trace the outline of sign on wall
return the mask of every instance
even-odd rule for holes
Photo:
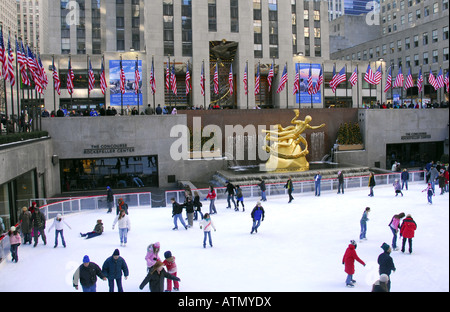
[[[122,64],[126,79],[125,84],[125,92],[123,95],[123,105],[138,106],[138,100],[137,96],[135,92],[135,68],[136,60],[122,60]],[[120,60],[109,60],[110,86],[110,106],[121,106],[122,102],[120,88]],[[142,61],[138,60],[138,65],[140,76],[140,80],[139,84],[141,90],[142,86]],[[139,92],[139,106],[143,106],[143,99],[142,92]]]
[[[300,92],[296,94],[296,103],[307,104],[312,102],[312,104],[322,104],[322,87],[316,94],[310,95],[308,92],[308,81],[310,66],[311,68],[313,82],[313,86],[315,86],[318,80],[321,68],[321,64],[297,63],[295,69],[299,71],[300,87]]]

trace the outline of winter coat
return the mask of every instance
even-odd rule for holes
[[[293,189],[293,184],[291,179],[289,179],[286,183],[284,187],[287,189],[292,191]]]
[[[401,175],[401,179],[402,181],[406,181],[409,180],[409,175],[408,171],[402,171]]]
[[[62,219],[59,219],[55,218],[53,223],[48,230],[50,231],[54,226],[55,228],[55,230],[63,230],[63,228],[64,224],[70,228],[68,224]]]
[[[445,178],[443,174],[440,174],[438,178],[439,183],[439,187],[442,188],[444,188],[446,183],[445,182]]]
[[[45,215],[42,212],[38,211],[39,212],[34,212],[31,217],[31,221],[32,227],[36,228],[40,230],[41,230],[45,229],[46,223]]]
[[[177,266],[175,261],[175,257],[173,256],[169,258],[168,258],[163,261],[164,265],[167,267],[168,273],[172,274],[177,272]]]
[[[15,245],[19,244],[20,246],[21,241],[21,237],[19,233],[17,231],[14,235],[14,232],[13,232],[9,234],[10,244],[11,245]]]
[[[102,234],[104,230],[103,223],[97,223],[94,228],[93,232],[97,233],[98,234]]]
[[[216,190],[212,190],[211,192],[210,190],[206,198],[212,200],[216,199],[217,195],[215,191]]]
[[[432,167],[430,171],[430,177],[429,181],[432,182],[433,182],[438,178],[439,174],[439,173],[435,167]]]
[[[314,177],[315,184],[319,184],[321,181],[322,176],[320,174],[316,174]]]
[[[400,221],[400,219],[393,217],[389,225],[391,228],[397,231],[399,227]]]
[[[349,245],[344,255],[342,262],[345,266],[345,270],[344,271],[348,274],[353,275],[355,272],[354,262],[355,260],[365,266],[365,264],[358,256],[356,252],[356,248],[353,244],[349,244]]]
[[[113,193],[111,189],[108,189],[107,192],[107,202],[113,202],[114,200],[114,198]]]
[[[185,201],[183,205],[181,206],[186,208],[186,212],[189,213],[194,213],[194,204],[192,200],[189,200]]]
[[[212,220],[210,219],[203,219],[200,223],[200,228],[203,229],[204,232],[210,232],[212,227],[215,231],[216,229]]]
[[[97,280],[97,276],[101,278],[102,279],[106,278],[105,277],[102,272],[102,271],[98,265],[92,262],[90,262],[86,268],[84,265],[85,264],[81,264],[75,272],[73,278],[73,287],[78,286],[78,281],[80,281],[81,285],[85,287],[89,287],[95,284]]]
[[[370,187],[374,187],[376,184],[375,178],[374,176],[370,176],[369,179],[368,186]]]
[[[366,212],[365,210],[360,221],[362,223],[367,223],[365,222],[369,221],[368,214],[367,210]]]
[[[115,220],[114,220],[112,228],[114,229],[115,226],[117,222],[118,224],[119,229],[128,228],[126,229],[131,230],[131,226],[129,217],[126,215],[120,219],[119,218],[120,215],[119,215],[117,216],[116,216]]]
[[[387,283],[381,282],[378,280],[373,284],[372,291],[373,292],[389,292],[388,288]]]
[[[151,245],[149,245],[147,249],[147,253],[145,257],[145,259],[147,263],[147,267],[149,268],[153,266],[156,262],[157,261],[161,261],[161,260],[158,255],[154,253],[154,248],[152,243]]]
[[[338,175],[338,182],[342,184],[344,181],[344,176],[342,172],[341,171]]]
[[[395,271],[396,269],[392,258],[388,252],[382,252],[384,253],[380,254],[377,261],[379,265],[379,274],[385,274],[389,276],[390,276],[391,272],[391,271]]]
[[[179,204],[176,202],[175,201],[172,205],[172,217],[178,214],[181,214],[182,212],[183,206]]]
[[[228,183],[226,187],[226,192],[230,195],[234,195],[235,191],[235,186],[233,184],[229,183]]]
[[[128,267],[126,262],[123,258],[119,256],[117,260],[113,258],[113,256],[112,256],[108,258],[107,258],[104,263],[102,267],[102,273],[109,279],[120,279],[122,276],[122,272],[125,277],[129,276],[129,272]]]
[[[116,211],[116,215],[119,215],[121,210],[125,210],[125,212],[128,216],[128,206],[127,204],[123,202],[120,206],[120,203],[118,206],[117,204]]]
[[[393,183],[394,189],[396,191],[400,191],[401,189],[401,183],[400,185],[399,181],[397,181]]]
[[[31,214],[29,211],[25,211],[20,214],[19,219],[21,222],[21,230],[23,234],[26,234],[31,233]]]
[[[264,216],[265,212],[263,208],[264,207],[256,206],[255,206],[251,213],[251,216],[253,220],[264,220]]]
[[[153,292],[163,292],[164,290],[164,282],[165,278],[172,279],[170,280],[180,281],[180,279],[166,272],[164,268],[158,273],[157,271],[153,272],[153,274],[149,272],[146,277],[140,285],[139,288],[142,289],[147,285],[145,284],[149,283],[150,285],[150,291]]]
[[[261,191],[266,191],[266,189],[265,182],[263,181],[259,184],[257,185],[259,186]]]
[[[201,211],[202,203],[200,201],[200,196],[198,195],[193,197],[195,198],[194,199],[193,204],[196,211]]]
[[[447,170],[444,172],[445,184],[448,184],[449,182],[449,171]]]
[[[415,221],[410,217],[407,217],[403,220],[400,231],[400,236],[404,237],[405,238],[413,238],[415,233],[416,228],[417,230],[417,225]]]
[[[237,188],[236,191],[236,198],[240,200],[244,199],[243,198],[242,188],[241,190],[241,188]]]

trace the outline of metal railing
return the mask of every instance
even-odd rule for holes
[[[368,187],[369,175],[364,176],[356,176],[344,178],[344,189]],[[314,192],[314,180],[306,180],[304,181],[293,181],[293,194],[300,193]],[[380,174],[375,174],[376,185],[388,185],[393,183],[396,179],[400,179],[401,172],[394,172],[396,173]],[[266,184],[266,196],[280,195],[287,194],[287,190],[285,187],[285,182],[278,183]],[[243,197],[250,198],[260,196],[261,192],[258,185],[239,185],[242,191]],[[165,192],[166,205],[170,205],[170,199],[173,198],[179,203],[185,200],[185,190],[171,190]],[[337,178],[327,178],[321,180],[321,192],[333,191],[337,191],[338,186],[338,182]],[[409,173],[409,182],[426,181],[425,171],[413,171]],[[217,196],[216,200],[219,199],[227,199],[226,187],[216,187],[215,189]],[[201,189],[193,189],[192,194],[195,190],[199,193],[201,201],[205,198],[209,190],[208,188],[203,188]]]

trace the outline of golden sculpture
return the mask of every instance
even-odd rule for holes
[[[275,130],[263,130],[264,133],[267,133],[266,138],[266,145],[262,148],[271,155],[265,165],[266,171],[305,171],[309,170],[309,164],[305,156],[309,154],[307,141],[301,134],[308,129],[315,130],[324,127],[325,123],[318,126],[310,126],[309,124],[312,120],[311,116],[306,116],[304,121],[298,119],[300,114],[299,109],[294,109],[295,115],[291,122],[293,125],[284,128],[279,124],[277,125]],[[268,145],[267,141],[274,142],[270,145]],[[300,144],[304,145],[303,150]]]

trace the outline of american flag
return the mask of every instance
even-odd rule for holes
[[[156,85],[154,69],[153,59],[152,61],[152,65],[150,73],[150,85],[152,94],[155,94],[156,92]]]
[[[437,86],[436,79],[433,74],[430,68],[430,72],[428,80],[429,84],[431,84],[435,89],[436,90],[437,90]]]
[[[436,88],[435,88],[436,90],[440,88],[444,87],[444,81],[442,69],[441,67],[439,73],[436,77]]]
[[[232,95],[234,91],[233,76],[233,72],[232,65],[231,63],[230,68],[228,81],[229,85],[229,89],[230,95]]]
[[[293,93],[294,95],[300,91],[300,87],[299,82],[300,84],[299,73],[298,68],[296,68],[296,74],[294,80],[293,89]]]
[[[389,72],[386,78],[386,85],[384,89],[385,94],[389,89],[390,89],[392,84],[392,80],[391,67],[389,67]]]
[[[448,94],[449,92],[449,73],[448,70],[444,80],[444,85],[446,86],[446,90]]]
[[[8,67],[7,65],[8,78],[10,82],[10,85],[13,86],[15,85],[15,78],[13,65],[14,61],[14,56],[11,48],[10,37],[8,39],[8,45],[7,52],[6,50],[8,61],[7,59]]]
[[[24,85],[29,85],[31,84],[27,74],[26,65],[26,58],[24,54],[23,42],[22,44],[22,48],[16,38],[16,55],[19,66],[19,70],[21,75],[21,80]]]
[[[61,93],[60,88],[61,84],[58,72],[55,66],[54,59],[52,61],[52,74],[54,82],[54,88],[57,92],[59,96]]]
[[[205,96],[205,80],[204,67],[204,63],[202,63],[201,73],[200,80],[201,92],[202,96]]]
[[[376,72],[374,74],[374,79],[375,85],[377,85],[381,82],[382,78],[382,70],[381,65],[380,65]]]
[[[272,62],[272,64],[268,74],[267,81],[269,86],[268,90],[270,91],[271,90],[272,82],[274,75],[274,66]]]
[[[279,93],[283,91],[285,87],[288,80],[287,69],[287,65],[285,65],[282,75],[280,80],[279,85],[277,89],[277,93]]]
[[[332,86],[332,90],[335,94],[336,89],[338,85],[346,80],[345,67],[345,65],[338,74],[333,77],[332,82],[330,82],[331,88]]]
[[[188,95],[191,89],[191,78],[189,68],[189,64],[188,62],[187,66],[185,82],[186,88],[186,95]]]
[[[171,78],[171,89],[174,94],[177,95],[177,82],[175,72],[175,63],[172,67]]]
[[[395,80],[393,84],[393,88],[399,87],[403,87],[404,78],[402,73],[402,69],[400,65],[399,70],[398,75],[397,75]]]
[[[102,58],[101,68],[100,81],[100,85],[102,93],[103,94],[107,93],[106,92],[107,87],[106,76],[104,66],[104,59]]]
[[[260,92],[260,69],[259,65],[258,65],[256,77],[255,82],[255,95],[258,95]]]
[[[366,71],[364,78],[365,81],[370,84],[376,84],[375,81],[375,77],[373,72],[369,64]]]
[[[349,80],[351,84],[352,87],[355,86],[358,80],[357,67],[356,67],[354,71],[350,77]]]
[[[40,55],[38,57],[38,64],[41,77],[42,85],[42,90],[41,94],[45,90],[48,84],[48,78],[44,67],[41,60]]]
[[[122,94],[125,94],[125,87],[126,79],[125,72],[124,72],[122,60],[120,60],[120,78],[119,76],[120,82],[120,90]]]
[[[323,83],[323,71],[322,66],[319,73],[319,77],[317,82],[316,85],[314,92],[314,93],[318,93],[320,90],[321,86]]]
[[[312,72],[311,65],[310,65],[308,78],[307,83],[308,81],[308,94],[312,95],[313,93],[314,95],[314,88],[312,76]]]
[[[89,62],[88,79],[88,89],[89,93],[94,89],[95,79],[94,74],[91,63],[91,61],[89,58]]]
[[[5,68],[5,66],[7,67],[6,56],[5,52],[5,48],[3,36],[3,31],[1,27],[0,29],[0,61],[2,64],[2,68],[1,66],[3,78],[4,77],[6,77],[7,72],[7,68]]]
[[[417,81],[418,92],[420,93],[422,92],[423,84],[424,78],[423,80],[422,70],[420,69]]]
[[[412,79],[411,69],[409,69],[409,72],[405,82],[405,87],[404,85],[405,90],[406,90],[414,86],[413,77]]]
[[[246,64],[246,65],[243,78],[244,87],[245,95],[249,94],[248,93],[248,64]]]
[[[67,81],[67,89],[70,95],[74,94],[73,93],[74,85],[73,78],[74,80],[74,73],[72,69],[71,62],[71,58],[69,58],[68,68]]]
[[[141,79],[139,69],[139,63],[138,59],[136,59],[135,64],[135,94],[139,94],[140,90],[140,81]]]
[[[165,85],[168,92],[170,92],[170,79],[171,81],[170,76],[170,62],[168,62],[167,65],[166,72],[166,76]]]
[[[42,88],[42,84],[40,76],[38,73],[38,68],[37,63],[36,63],[34,54],[31,50],[29,46],[27,44],[27,64],[29,71],[30,69],[31,77],[35,84],[35,88],[38,92],[42,92],[40,91]]]
[[[219,86],[218,69],[218,63],[216,63],[214,77],[213,76],[214,88],[214,92],[215,94],[219,94]]]

